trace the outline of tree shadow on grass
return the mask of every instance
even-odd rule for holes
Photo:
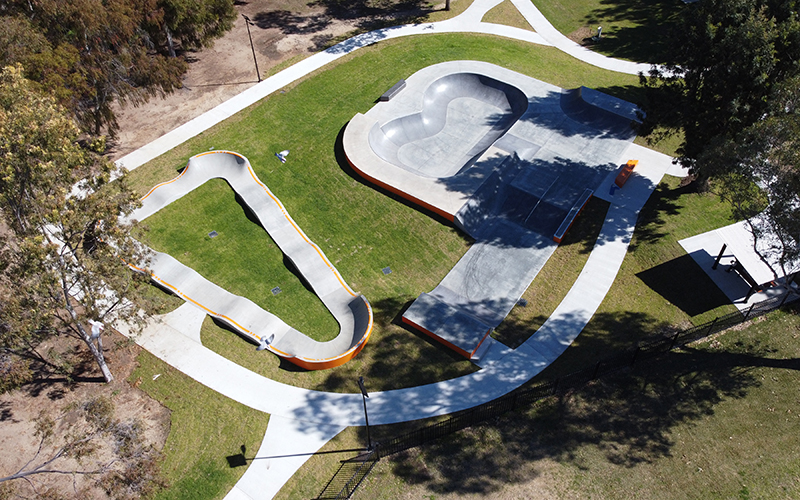
[[[376,391],[391,387],[411,387],[451,378],[464,374],[465,370],[470,371],[471,366],[467,360],[421,333],[410,328],[401,321],[402,315],[414,300],[407,297],[397,297],[371,302],[375,327],[381,332],[380,338],[373,337],[354,361],[368,353],[371,361],[367,364],[360,364],[352,361],[330,370],[324,381],[313,388],[322,391],[359,393],[357,382],[359,376],[365,377],[368,391]]]
[[[676,306],[689,316],[693,317],[731,303],[730,301],[714,282],[703,271],[690,255],[686,254],[636,274],[647,286],[660,295],[671,304]]]
[[[507,414],[493,421],[389,459],[393,473],[407,483],[424,485],[427,490],[439,494],[493,494],[513,483],[527,482],[541,472],[536,461],[547,459],[570,464],[584,470],[596,464],[587,463],[588,449],[597,450],[604,460],[619,467],[631,468],[670,456],[675,443],[673,432],[676,426],[697,422],[715,413],[715,406],[726,400],[745,398],[751,389],[760,386],[760,378],[753,370],[759,367],[800,370],[800,359],[775,359],[769,357],[770,347],[754,342],[735,345],[725,352],[709,348],[686,348],[600,379],[577,391],[534,408]]]
[[[598,41],[586,40],[592,49],[608,56],[642,62],[658,64],[667,60],[671,49],[670,42],[670,33],[684,4],[673,0],[600,0],[600,6],[589,13],[585,18],[585,22],[590,25],[595,25],[604,19],[602,38]],[[632,26],[621,27],[613,25],[617,22],[631,22]]]
[[[653,243],[668,234],[662,230],[666,222],[664,217],[678,215],[681,207],[678,200],[684,195],[698,192],[698,187],[693,183],[676,188],[671,188],[662,182],[656,188],[640,212],[638,219],[634,236],[630,244],[628,252],[634,252],[641,243]]]

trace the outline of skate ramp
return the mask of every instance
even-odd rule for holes
[[[213,178],[223,178],[239,196],[339,323],[341,333],[329,342],[318,342],[300,332],[246,298],[232,294],[214,284],[167,254],[156,252],[148,267],[152,279],[161,286],[201,308],[257,344],[272,337],[268,349],[300,367],[312,370],[329,368],[340,365],[351,359],[362,349],[368,340],[372,329],[372,311],[367,299],[350,288],[319,247],[310,240],[289,215],[279,200],[258,178],[246,158],[236,153],[225,151],[214,151],[192,157],[182,173],[174,179],[158,185],[142,198],[143,206],[130,215],[131,219],[142,220]]]
[[[422,294],[403,314],[402,320],[470,358],[490,330],[503,321],[558,246],[579,211],[610,172],[635,136],[631,123],[638,116],[634,105],[585,87],[566,90],[489,63],[474,61],[449,61],[424,68],[406,78],[406,87],[386,102],[380,102],[364,114],[356,114],[344,130],[343,145],[349,164],[363,177],[419,205],[440,214],[475,239],[475,243],[432,292]]]
[[[487,76],[473,73],[457,73],[444,76],[432,82],[424,91],[422,111],[393,119],[381,127],[377,122],[369,132],[369,143],[373,151],[381,158],[391,164],[422,176],[433,178],[444,178],[456,175],[473,164],[478,157],[513,125],[526,110],[528,103],[526,95],[516,87]]]

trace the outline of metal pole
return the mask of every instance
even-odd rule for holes
[[[368,443],[368,451],[371,451],[373,447],[372,447],[368,417],[367,409],[366,404],[366,399],[369,397],[364,385],[364,381],[363,377],[359,377],[358,382],[362,395],[363,406],[364,408],[366,428]]]
[[[721,248],[721,249],[712,266],[712,270],[716,270],[725,250],[726,250],[727,245],[728,244],[724,243]]]
[[[252,23],[248,16],[241,14],[245,20],[247,28],[248,35],[254,60],[256,72],[257,74],[258,82],[261,82],[260,74],[257,62],[256,55],[251,35],[250,27],[249,27]]]

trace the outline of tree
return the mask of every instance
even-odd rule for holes
[[[754,250],[772,270],[775,279],[789,274],[800,261],[800,92],[800,76],[779,84],[770,96],[768,109],[763,117],[737,134],[717,140],[702,153],[699,159],[709,173],[717,179],[717,190],[723,199],[730,203],[736,218],[745,219],[754,237]]]
[[[148,284],[147,277],[130,271],[123,262],[147,263],[147,250],[130,236],[131,227],[121,222],[119,216],[130,213],[138,204],[137,198],[128,187],[124,176],[112,185],[107,184],[114,165],[76,142],[80,130],[53,98],[36,92],[33,84],[24,78],[22,67],[5,67],[0,74],[0,224],[3,228],[0,241],[0,285],[4,298],[0,311],[0,345],[9,352],[30,352],[41,339],[68,334],[83,341],[94,357],[106,381],[114,379],[103,355],[102,335],[93,336],[89,327],[90,321],[105,322],[114,319],[141,324],[140,308],[129,301]]]
[[[686,6],[668,45],[673,48],[670,60],[660,67],[654,67],[648,77],[640,76],[648,97],[641,107],[646,114],[640,133],[647,136],[662,127],[684,132],[683,142],[678,151],[680,163],[702,178],[708,177],[705,167],[698,159],[708,145],[729,138],[759,120],[767,110],[769,97],[773,89],[783,81],[797,74],[800,69],[800,20],[796,14],[798,6],[796,0],[704,0]]]
[[[157,53],[143,26],[152,7],[147,0],[118,0],[111,2],[96,0],[39,0],[35,2],[24,0],[11,0],[3,4],[3,33],[0,37],[0,65],[22,63],[26,69],[26,76],[40,83],[74,113],[84,131],[98,136],[106,127],[112,138],[118,128],[112,106],[113,102],[137,105],[154,96],[162,96],[179,88],[187,66],[183,59],[167,58]]]
[[[147,15],[145,26],[151,38],[156,41],[158,46],[165,46],[171,57],[176,57],[175,44],[177,40],[183,49],[198,49],[210,46],[214,40],[232,28],[236,14],[232,0],[157,0]]]

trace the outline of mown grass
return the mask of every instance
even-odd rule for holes
[[[243,203],[239,203],[237,195],[223,179],[212,179],[197,189],[176,201],[167,210],[159,211],[147,220],[150,230],[146,235],[152,247],[173,256],[202,275],[213,278],[214,283],[234,294],[247,297],[262,308],[271,312],[312,338],[321,341],[331,340],[338,332],[338,324],[315,294],[305,286],[291,264]],[[282,291],[274,296],[271,290],[278,286]],[[213,239],[207,234],[212,231],[219,233]]]
[[[487,12],[481,20],[483,22],[505,25],[527,30],[533,31],[532,27],[510,0],[505,0]]]
[[[800,494],[798,447],[800,416],[797,387],[800,382],[800,317],[797,308],[770,314],[655,360],[600,380],[575,393],[545,405],[515,412],[455,435],[380,462],[358,491],[360,497],[377,499],[534,498],[538,496],[563,498],[676,499],[715,498],[797,498]],[[283,499],[307,498],[318,493],[336,469],[341,456],[319,455],[312,457],[276,497]],[[327,444],[325,449],[340,449],[361,442],[364,434],[349,429]],[[385,431],[373,427],[373,436]]]
[[[536,0],[534,3],[551,24],[562,33],[598,52],[613,57],[642,62],[663,63],[670,49],[667,35],[680,12],[684,7],[684,3],[667,0]],[[602,39],[593,43],[589,38],[597,34],[597,29],[602,26]]]
[[[736,310],[726,297],[678,243],[681,239],[708,231],[732,223],[730,208],[713,194],[697,192],[694,185],[680,187],[680,179],[667,176],[657,188],[641,211],[628,252],[615,281],[598,310],[582,332],[565,353],[543,372],[543,377],[553,377],[583,369],[603,357],[634,345],[640,340],[709,321]]]
[[[344,61],[268,98],[132,173],[132,180],[140,191],[174,176],[191,154],[214,148],[234,150],[247,156],[257,174],[281,200],[291,215],[336,266],[353,289],[364,293],[374,307],[376,326],[371,341],[360,355],[344,366],[321,374],[297,373],[266,353],[253,354],[253,346],[212,324],[202,330],[205,344],[265,375],[307,387],[354,392],[357,375],[367,376],[374,390],[413,386],[469,373],[475,369],[468,361],[459,359],[421,335],[402,328],[398,320],[406,306],[422,292],[432,290],[464,253],[470,242],[449,225],[364,182],[348,166],[341,150],[341,132],[354,113],[367,111],[382,92],[397,80],[431,64],[448,60],[469,59],[491,61],[564,87],[595,86],[626,96],[636,82],[635,77],[610,73],[585,65],[551,48],[536,47],[488,36],[429,35],[381,43],[348,57]],[[173,204],[144,222],[151,227],[150,241],[158,248],[187,243],[169,250],[174,257],[188,261],[205,276],[218,284],[229,282],[251,300],[264,302],[275,311],[280,301],[290,324],[305,325],[322,339],[332,334],[328,313],[306,305],[316,302],[288,269],[280,269],[283,258],[275,251],[262,229],[246,217],[243,209],[221,183],[222,201],[204,191],[183,203]],[[234,240],[240,256],[225,258],[213,248]],[[289,159],[284,166],[272,154],[289,148]],[[286,291],[273,298],[267,290],[277,285]],[[222,235],[210,240],[205,233],[215,229]],[[269,270],[252,272],[269,259]],[[182,223],[195,228],[191,234],[179,228]],[[393,270],[388,276],[380,271],[387,265]],[[186,237],[175,236],[175,228]]]
[[[163,451],[165,456],[162,469],[169,485],[155,497],[159,500],[197,500],[222,498],[233,486],[245,471],[244,467],[230,468],[225,457],[239,452],[241,446],[254,451],[258,449],[267,427],[269,415],[249,408],[223,396],[193,380],[146,351],[142,351],[137,359],[139,365],[128,379],[171,410],[169,435]]]

